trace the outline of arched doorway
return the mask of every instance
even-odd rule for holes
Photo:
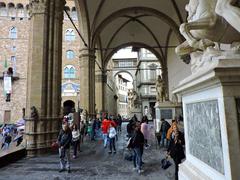
[[[68,100],[64,102],[63,105],[63,114],[66,115],[70,113],[75,111],[75,104],[72,100]]]

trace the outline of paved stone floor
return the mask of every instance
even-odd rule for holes
[[[151,147],[144,151],[143,161],[145,162],[143,169],[145,170],[140,176],[137,172],[133,171],[133,166],[132,161],[126,161],[123,156],[126,142],[126,136],[125,131],[119,135],[119,139],[117,142],[117,154],[108,155],[108,149],[104,149],[100,141],[90,142],[92,141],[86,140],[82,147],[82,151],[77,159],[72,160],[71,165],[72,172],[69,174],[66,172],[59,173],[59,160],[57,154],[44,156],[35,158],[26,158],[17,162],[0,169],[0,180],[73,180],[135,180],[174,180],[174,165],[170,166],[167,170],[163,170],[160,165],[160,161],[166,153],[162,150],[157,149],[154,141],[151,142]]]

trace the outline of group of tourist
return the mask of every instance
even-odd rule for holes
[[[79,129],[76,123],[69,123],[67,119],[63,119],[62,126],[62,128],[59,134],[58,139],[59,150],[60,164],[60,168],[59,172],[63,172],[66,168],[69,174],[71,172],[70,167],[70,148],[72,144],[73,150],[73,159],[77,158],[77,154],[78,148],[80,152],[80,144],[83,143],[83,138],[87,135],[91,141],[95,141],[100,135],[103,142],[103,144],[106,149],[109,144],[109,154],[116,153],[116,147],[115,143],[117,139],[117,132],[121,132],[122,118],[119,114],[116,119],[114,116],[106,116],[101,122],[101,119],[97,117],[89,121],[85,122],[81,121]]]
[[[115,119],[114,116],[106,116],[103,120],[96,118],[85,124],[84,122],[81,122],[79,128],[76,123],[69,127],[68,121],[63,121],[62,128],[58,137],[59,150],[60,164],[60,168],[59,172],[63,172],[66,168],[69,173],[70,171],[70,146],[73,145],[73,158],[76,158],[78,149],[80,150],[80,142],[82,142],[85,135],[87,135],[91,141],[95,141],[99,136],[103,143],[103,146],[106,150],[108,147],[108,153],[113,154],[117,153],[116,144],[117,138],[118,140],[118,135],[121,131],[122,119],[119,114]],[[129,121],[127,125],[128,148],[132,150],[133,156],[133,162],[134,168],[140,175],[143,171],[143,165],[144,163],[142,159],[143,155],[144,149],[147,149],[151,146],[148,144],[151,137],[151,130],[148,124],[148,119],[145,115],[140,122],[135,114]],[[176,121],[172,120],[171,126],[167,121],[163,119],[162,120],[160,131],[160,141],[161,147],[165,147],[167,151],[166,157],[171,157],[175,164],[175,176],[178,180],[178,166],[185,157],[183,145],[184,145],[184,140],[183,133],[178,130],[178,126]]]
[[[184,148],[183,146],[185,145],[184,137],[183,133],[179,131],[178,125],[176,120],[172,120],[171,126],[165,119],[161,119],[160,137],[159,139],[161,147],[165,147],[167,149],[166,158],[171,157],[173,160],[175,164],[175,179],[177,180],[178,178],[178,167],[181,162],[185,157]],[[133,161],[134,167],[138,172],[139,173],[143,172],[142,165],[144,164],[142,160],[142,159],[144,148],[144,146],[146,150],[150,145],[148,144],[148,140],[150,137],[150,132],[148,124],[148,120],[146,116],[143,117],[141,122],[137,120],[136,116],[134,116],[129,122],[127,126],[127,135],[129,139],[128,142],[128,148],[132,149],[134,154],[133,157]]]
[[[1,150],[3,150],[1,151],[8,150],[10,146],[13,142],[16,142],[16,146],[18,146],[22,143],[23,139],[23,132],[17,130],[17,128],[15,126],[11,125],[4,124],[0,129],[0,134]]]

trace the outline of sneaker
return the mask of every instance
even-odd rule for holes
[[[112,151],[107,152],[110,154],[112,154]]]
[[[135,167],[134,166],[133,171],[136,171],[138,169]]]
[[[116,151],[112,152],[115,154],[116,154]]]
[[[60,173],[64,171],[64,169],[60,169],[59,172]]]
[[[76,159],[76,157],[77,156],[73,155],[73,159]]]
[[[71,173],[71,170],[69,168],[68,173]]]
[[[144,170],[138,170],[139,175],[140,174],[144,172]]]

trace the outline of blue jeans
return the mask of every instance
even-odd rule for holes
[[[107,134],[103,134],[104,147],[108,146],[107,145],[108,137],[107,138],[108,135]]]
[[[135,167],[139,170],[141,170],[142,166],[142,155],[141,148],[140,147],[136,147],[134,148],[133,149],[134,154],[133,157],[133,161],[134,167]]]
[[[116,151],[115,144],[115,136],[114,138],[110,138],[109,140],[110,144],[110,150],[112,153],[112,148],[115,152]]]
[[[67,168],[65,169],[70,170],[70,148],[68,149],[63,149],[59,148],[60,163],[60,169],[64,169]]]
[[[162,132],[161,137],[161,146],[164,146],[164,141],[166,138],[166,132]]]

